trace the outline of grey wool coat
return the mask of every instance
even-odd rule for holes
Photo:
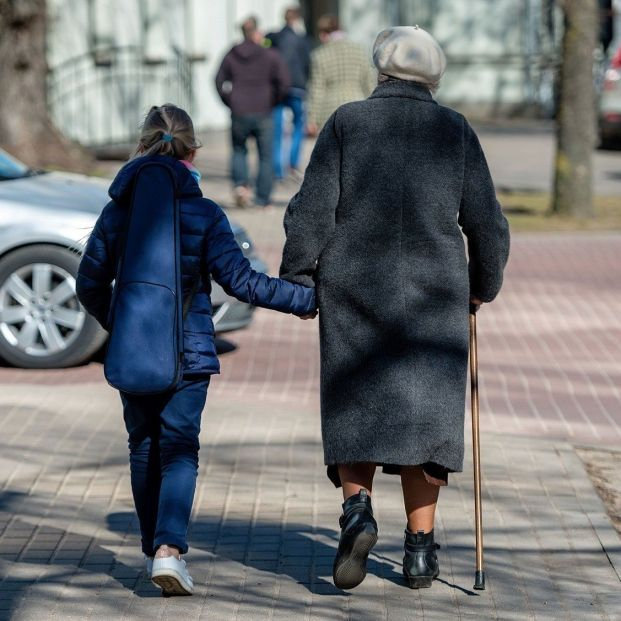
[[[465,397],[467,375],[469,298],[471,294],[489,303],[500,290],[509,249],[509,234],[477,136],[462,115],[435,102],[427,89],[418,83],[392,80],[378,85],[369,99],[342,105],[328,120],[318,138],[300,190],[290,203],[285,216],[286,243],[280,270],[281,277],[308,286],[316,285],[320,320],[322,437],[326,465],[365,462],[394,466],[429,464],[446,472],[462,471]]]

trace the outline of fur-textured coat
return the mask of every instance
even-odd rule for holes
[[[318,139],[300,191],[290,202],[285,218],[286,241],[280,273],[283,278],[312,287],[316,282],[320,315],[322,432],[326,464],[369,462],[397,465],[436,464],[448,471],[463,470],[463,434],[468,351],[468,315],[470,294],[488,303],[499,293],[509,249],[509,234],[477,136],[462,115],[435,102],[427,89],[413,82],[391,81],[379,85],[367,100],[343,105],[330,117]],[[468,258],[462,233],[467,237]]]

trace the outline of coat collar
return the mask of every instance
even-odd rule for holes
[[[402,97],[406,97],[420,100],[432,103],[436,103],[433,98],[429,90],[423,85],[417,82],[401,80],[390,80],[390,81],[379,83],[369,98]]]

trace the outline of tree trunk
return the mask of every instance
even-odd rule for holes
[[[47,102],[46,21],[46,0],[0,0],[0,146],[32,167],[39,167],[48,165],[83,170],[87,169],[92,160],[87,151],[64,137],[53,124],[49,115]]]
[[[584,217],[593,217],[592,154],[595,143],[595,99],[593,75],[593,52],[597,44],[598,22],[598,0],[560,0],[565,16],[565,30],[563,35],[559,103],[557,113],[557,149],[556,153],[554,195],[552,209],[554,213]]]

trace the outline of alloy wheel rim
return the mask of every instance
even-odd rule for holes
[[[30,356],[47,357],[64,351],[75,341],[83,327],[86,316],[77,299],[75,278],[68,272],[59,266],[47,263],[33,263],[19,268],[8,277],[0,288],[0,333],[12,347]]]

